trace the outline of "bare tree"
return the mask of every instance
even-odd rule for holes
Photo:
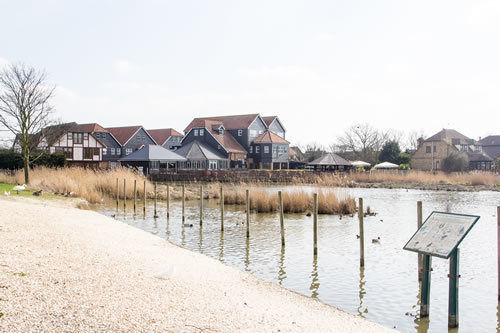
[[[425,134],[423,130],[417,131],[414,130],[407,134],[406,148],[412,151],[416,151],[420,146],[420,145],[425,139]]]
[[[386,141],[390,139],[391,135],[391,131],[383,132],[378,130],[366,123],[361,124],[356,124],[347,129],[342,136],[338,137],[337,151],[351,153],[357,158],[372,163],[376,163],[378,158],[378,154]]]
[[[32,152],[37,146],[34,142],[37,133],[49,124],[50,115],[53,109],[50,103],[55,87],[48,87],[46,84],[46,72],[21,64],[16,65],[10,65],[0,71],[0,124],[15,135],[15,142],[20,146],[23,158],[24,168],[25,183],[29,183],[29,169]]]

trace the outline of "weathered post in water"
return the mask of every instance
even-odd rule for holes
[[[500,206],[498,206],[497,209],[497,248],[498,266],[497,265],[498,272],[498,299],[500,302]]]
[[[224,191],[222,185],[220,188],[220,202],[221,220],[221,230],[223,233],[224,229]]]
[[[203,217],[203,185],[200,185],[200,226],[202,225]]]
[[[315,193],[313,195],[313,200],[314,206],[313,211],[314,209],[313,216],[313,239],[314,247],[313,251],[315,257],[316,256],[318,252],[317,247],[317,225],[318,205],[318,195],[319,194]]]
[[[120,179],[116,178],[116,204],[118,210],[119,202],[119,180]]]
[[[144,181],[143,186],[143,212],[145,215],[146,211],[146,195],[147,197],[146,188],[146,181]]]
[[[459,293],[458,290],[459,268],[459,248],[455,248],[452,253],[450,257],[449,266],[449,300],[448,327],[453,328],[458,327],[458,297]]]
[[[423,255],[422,283],[421,291],[420,318],[429,317],[430,288],[431,277],[432,265],[432,257],[429,255]]]
[[[281,244],[283,248],[285,245],[285,238],[284,221],[284,217],[283,200],[282,191],[278,191],[279,202],[280,216],[280,222],[281,240]]]
[[[422,224],[422,201],[418,201],[417,204],[417,230],[420,229],[420,228]],[[418,266],[418,281],[422,281],[422,254],[419,253],[417,256]]]
[[[157,184],[155,181],[154,186],[154,218],[158,218],[157,211]]]
[[[184,224],[185,218],[185,184],[183,184],[182,187],[182,221]]]
[[[170,216],[170,188],[168,184],[167,187],[167,220]]]
[[[249,228],[250,220],[250,200],[249,191],[247,188],[246,193],[246,235],[247,239],[249,238],[250,234],[250,226]]]
[[[124,204],[123,206],[125,210],[126,207],[126,202],[127,198],[126,193],[126,180],[124,177],[123,182],[123,195]]]
[[[136,205],[137,195],[137,191],[136,184],[137,186],[137,181],[138,180],[134,179],[134,197],[133,202],[134,214],[136,211]]]
[[[359,236],[360,242],[360,266],[364,268],[364,220],[363,198],[359,198],[358,210],[359,226],[360,238]]]

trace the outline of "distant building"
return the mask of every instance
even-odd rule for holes
[[[349,169],[352,167],[351,163],[338,155],[334,153],[327,153],[322,156],[308,163],[308,165],[314,168],[314,170],[323,171],[333,171],[337,170],[341,171]]]
[[[167,128],[163,129],[151,129],[147,130],[147,131],[157,144],[171,150],[175,150],[181,147],[181,143],[183,135],[174,129],[172,128]]]
[[[491,135],[479,140],[479,144],[481,145],[483,153],[484,152],[485,153],[494,160],[494,163],[497,171],[498,170],[500,169],[500,135]]]

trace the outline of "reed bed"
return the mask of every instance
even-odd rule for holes
[[[351,197],[339,198],[334,192],[328,191],[318,191],[318,214],[353,214],[356,210],[355,200]],[[283,191],[283,209],[284,213],[304,213],[313,211],[313,202],[312,195],[302,190],[296,191]],[[250,209],[260,213],[269,213],[278,211],[279,207],[278,194],[263,190],[252,190],[250,193]],[[225,192],[224,199],[224,203],[230,205],[243,205],[246,201],[246,194],[244,189],[238,187]]]

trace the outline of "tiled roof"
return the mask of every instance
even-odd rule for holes
[[[490,156],[483,152],[468,152],[467,154],[470,162],[489,162],[493,161],[493,160]]]
[[[272,122],[278,117],[276,116],[264,116],[266,117],[262,117],[262,118],[265,123],[268,128]]]
[[[169,162],[178,161],[185,161],[186,159],[182,156],[161,146],[157,145],[146,145],[138,150],[120,159],[119,161],[165,161]]]
[[[499,145],[500,147],[500,135],[490,135],[492,136],[488,136],[479,141],[479,143],[483,146],[490,146]]]
[[[224,160],[225,158],[219,153],[206,146],[199,142],[195,140],[176,150],[179,155],[183,156],[189,160]]]
[[[106,128],[107,131],[111,133],[118,142],[122,145],[124,145],[139,129],[143,126],[130,126],[126,127],[118,127]]]
[[[268,131],[267,131],[263,133],[253,141],[256,143],[281,143],[288,144],[289,142],[272,132]]]
[[[94,132],[107,132],[107,130],[103,128],[103,127],[96,123],[89,123],[87,124],[80,124],[81,127],[87,132],[93,133]]]
[[[247,152],[234,138],[229,132],[225,132],[224,135],[219,135],[216,131],[210,130],[210,132],[214,137],[224,148],[227,152],[232,153],[240,153],[247,154]]]
[[[179,132],[174,129],[170,128],[165,128],[167,129],[154,129],[146,130],[156,143],[160,145],[164,144],[167,139],[171,136],[183,136]]]
[[[351,163],[336,154],[332,153],[328,153],[309,163],[309,165],[330,165],[349,166],[352,164]]]
[[[455,130],[451,129],[444,129],[439,132],[425,140],[426,142],[435,141],[450,141],[453,139],[459,139],[461,144],[463,143],[465,144],[469,144],[473,143],[473,140],[469,138]]]
[[[196,127],[202,127],[207,125],[202,121],[211,121],[215,123],[222,123],[226,129],[241,129],[248,128],[253,121],[260,115],[258,114],[247,114],[243,115],[223,116],[211,117],[207,117],[197,118],[193,119],[191,123],[188,125],[184,131],[187,133],[191,128]]]

